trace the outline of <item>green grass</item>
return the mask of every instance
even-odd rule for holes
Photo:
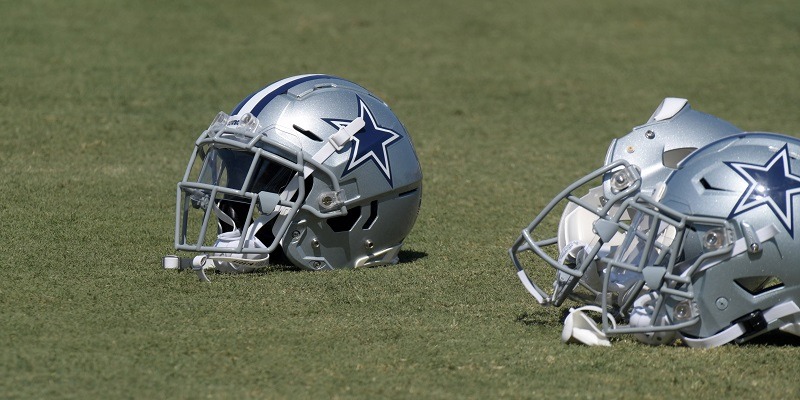
[[[505,252],[519,232],[556,192],[601,163],[609,140],[644,122],[664,96],[687,97],[696,109],[717,115],[745,129],[799,134],[800,74],[800,3],[793,1],[751,2],[562,1],[334,2],[250,2],[228,5],[213,1],[0,1],[0,384],[2,398],[797,398],[800,347],[765,342],[706,350],[645,346],[626,338],[605,349],[561,344],[560,310],[538,307],[518,282]],[[271,81],[306,72],[327,72],[358,82],[386,100],[411,132],[423,167],[425,189],[422,212],[402,254],[403,263],[394,267],[315,273],[276,269],[248,276],[215,276],[212,284],[200,284],[192,274],[160,270],[160,256],[172,252],[175,185],[184,170],[194,139],[220,109],[228,111],[244,96]]]

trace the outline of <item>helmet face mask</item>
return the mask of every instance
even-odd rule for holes
[[[597,221],[604,221],[614,212],[623,198],[637,192],[642,182],[637,169],[622,159],[595,171],[574,183],[561,192],[542,210],[510,248],[509,254],[523,284],[539,303],[558,306],[574,294],[578,300],[587,300],[587,296],[600,294],[599,280],[589,280],[589,276],[597,278],[604,267],[597,264],[597,260],[610,250],[619,238],[616,234],[618,228],[608,231],[606,226],[598,226]],[[627,187],[618,186],[610,199],[604,199],[602,206],[595,205],[596,189],[588,195],[580,197],[576,193],[581,193],[597,179],[612,170],[629,178]],[[565,203],[572,210],[570,215],[577,219],[574,230],[561,229],[561,236],[548,238],[539,238],[536,231],[554,217],[553,211]],[[535,261],[525,257],[528,250],[556,270],[556,278],[552,290],[546,290],[529,278],[525,270],[526,265]],[[575,288],[584,289],[590,294],[580,294]],[[559,241],[566,237],[571,239],[563,245]],[[580,239],[573,238],[580,233]]]
[[[304,269],[331,269],[396,263],[404,239],[414,224],[421,200],[421,169],[409,135],[389,107],[363,88],[343,79],[325,75],[302,75],[278,81],[246,98],[235,108],[232,116],[220,113],[198,139],[177,193],[175,247],[179,250],[206,253],[195,269],[212,267],[224,272],[247,272],[268,265],[271,255]]]
[[[614,218],[612,222],[620,225],[625,237],[614,252],[602,258],[601,262],[606,268],[601,299],[608,299],[607,293],[619,294],[619,290],[613,286],[612,280],[621,276],[628,276],[625,294],[614,303],[603,301],[601,309],[605,312],[632,319],[631,325],[608,329],[606,333],[650,333],[676,329],[696,323],[698,319],[691,300],[694,295],[693,284],[690,278],[695,272],[712,262],[718,262],[730,256],[734,241],[734,229],[727,220],[719,218],[710,218],[688,215],[672,209],[649,196],[640,193],[632,196],[624,201],[621,209],[628,209],[634,216],[629,224],[620,223]]]
[[[250,113],[240,119],[234,119],[221,112],[198,140],[184,178],[178,185],[178,216],[180,237],[176,237],[176,249],[191,251],[225,253],[227,257],[255,260],[275,251],[279,243],[277,239],[288,230],[288,219],[295,215],[300,207],[305,187],[302,183],[303,151],[274,138],[281,136],[276,128],[260,130],[257,123],[247,128],[240,120],[258,121]],[[231,271],[252,270],[252,266],[243,269],[220,261],[216,267],[225,267]]]

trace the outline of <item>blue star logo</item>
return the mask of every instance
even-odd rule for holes
[[[393,130],[382,127],[378,125],[371,111],[360,97],[358,98],[359,116],[363,118],[365,126],[352,137],[353,146],[351,147],[350,158],[342,176],[344,176],[370,160],[376,165],[391,186],[393,186],[392,181],[390,165],[387,148],[392,144],[398,141],[402,136]],[[323,119],[326,122],[339,129],[350,124],[353,120]]]
[[[793,238],[793,208],[792,204],[794,196],[800,194],[800,176],[790,173],[788,145],[784,145],[780,150],[763,165],[729,162],[725,163],[747,181],[748,186],[732,211],[728,218],[738,215],[756,207],[767,205]]]

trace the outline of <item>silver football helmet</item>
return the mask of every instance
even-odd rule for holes
[[[229,115],[221,112],[197,140],[186,171],[177,188],[175,246],[177,250],[203,253],[192,260],[191,265],[205,281],[204,269],[214,268],[226,272],[248,272],[266,265],[277,258],[304,269],[317,270],[370,266],[397,263],[399,250],[415,222],[421,202],[422,180],[420,165],[408,132],[386,104],[361,86],[337,77],[325,75],[302,75],[287,78],[271,84],[247,97]],[[189,264],[169,257],[164,266],[181,268]]]
[[[742,342],[769,331],[777,329],[800,336],[800,238],[796,229],[800,221],[800,140],[788,136],[765,133],[745,133],[719,140],[693,153],[667,179],[660,199],[642,192],[632,192],[624,197],[615,215],[605,216],[595,224],[600,237],[608,238],[617,231],[624,232],[624,238],[617,250],[601,259],[609,271],[603,277],[601,309],[605,316],[616,314],[628,319],[628,323],[612,326],[605,322],[602,329],[605,334],[633,333],[641,341],[652,344],[668,343],[678,338],[691,347],[713,347],[733,341]],[[615,306],[605,301],[614,290],[610,281],[616,271],[624,271],[639,277],[631,292],[636,294]],[[632,215],[631,221],[621,215]]]
[[[606,155],[604,166],[573,183],[553,199],[522,233],[508,251],[522,283],[540,304],[560,305],[569,297],[592,304],[599,304],[604,266],[599,261],[602,256],[609,254],[623,237],[619,234],[599,244],[594,222],[614,213],[621,199],[635,192],[655,194],[662,185],[668,174],[675,170],[679,162],[698,148],[719,139],[741,132],[738,128],[712,115],[693,110],[686,99],[665,98],[645,124],[636,127],[628,134],[611,142]],[[525,265],[536,261],[524,259],[530,251],[558,270],[551,294],[532,281],[525,270]],[[549,226],[548,219],[556,215],[559,206],[564,207],[559,220],[557,234],[546,239],[539,239],[542,225]],[[637,277],[621,273],[612,280],[618,288],[615,298],[624,294]],[[555,246],[554,253],[547,252]]]

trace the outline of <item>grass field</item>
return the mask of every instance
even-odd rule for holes
[[[561,311],[539,307],[518,282],[505,252],[524,226],[563,187],[601,164],[608,142],[644,122],[665,96],[687,97],[695,109],[715,114],[744,129],[800,135],[800,3],[794,0],[762,2],[544,1],[267,2],[167,1],[0,1],[0,398],[443,398],[799,398],[800,348],[796,342],[761,342],[706,350],[645,346],[625,337],[608,349],[561,344]],[[245,95],[279,78],[309,72],[331,73],[358,82],[387,101],[411,133],[424,170],[424,206],[396,267],[314,273],[280,269],[244,276],[215,276],[211,284],[200,284],[193,274],[161,270],[159,257],[172,252],[175,185],[184,170],[194,140],[219,110],[230,111]]]

